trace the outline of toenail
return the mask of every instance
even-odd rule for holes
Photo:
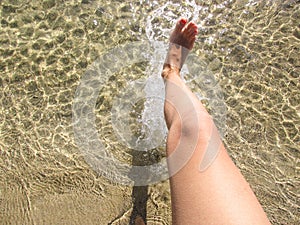
[[[183,19],[181,19],[180,22],[181,25],[184,25],[185,24],[185,20]]]

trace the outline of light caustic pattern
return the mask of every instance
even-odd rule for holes
[[[165,99],[165,90],[163,81],[160,75],[164,60],[168,49],[167,44],[159,40],[170,33],[170,29],[162,29],[162,33],[155,34],[155,24],[152,23],[156,16],[162,16],[165,7],[169,7],[171,3],[167,3],[153,12],[147,19],[146,35],[148,40],[139,42],[131,42],[114,48],[102,55],[91,65],[82,78],[76,92],[73,108],[74,131],[77,144],[88,162],[95,171],[118,183],[137,186],[146,185],[164,180],[178,172],[188,161],[194,149],[190,152],[182,154],[176,152],[168,157],[168,161],[177,161],[176,166],[168,171],[166,158],[150,165],[139,166],[135,165],[129,165],[116,159],[112,153],[107,149],[99,136],[96,128],[94,110],[98,95],[111,76],[118,72],[123,67],[143,62],[148,62],[146,70],[147,78],[128,82],[126,87],[118,91],[113,100],[111,111],[111,123],[115,134],[120,142],[127,147],[136,151],[147,151],[165,144],[167,130],[164,120],[163,107]],[[189,74],[189,79],[185,82],[197,81],[201,85],[214,114],[219,116],[218,120],[222,120],[221,135],[225,129],[226,115],[226,107],[223,101],[222,92],[213,75],[196,54],[189,54],[181,73],[183,79],[185,74]],[[208,167],[216,155],[220,143],[217,131],[212,130],[212,137],[199,169],[201,171]],[[194,16],[196,20],[203,7],[194,7],[194,12],[189,12],[188,8],[181,8],[182,15],[188,17]],[[133,106],[141,102],[143,108],[139,117],[132,120],[131,112],[134,111]],[[132,123],[140,123],[140,128],[138,132],[133,132],[129,129]],[[176,22],[177,17],[171,13],[163,15],[165,19]],[[195,6],[194,2],[187,2],[191,6]],[[201,99],[201,94],[196,92],[197,96]],[[194,145],[196,146],[197,136]]]
[[[300,34],[299,25],[299,0],[253,0],[153,1],[146,0],[132,1],[58,1],[54,0],[36,1],[2,0],[0,6],[1,17],[0,54],[1,113],[0,202],[0,219],[5,224],[17,224],[20,220],[24,224],[61,223],[108,224],[112,215],[118,215],[127,207],[127,216],[112,224],[129,224],[124,222],[131,212],[131,188],[107,181],[106,177],[117,183],[114,166],[108,165],[112,160],[118,167],[118,159],[123,163],[117,168],[124,169],[124,182],[134,186],[136,174],[129,174],[131,165],[147,165],[164,160],[164,147],[166,131],[163,119],[158,116],[162,111],[164,87],[159,75],[167,46],[166,42],[177,19],[182,15],[198,23],[199,34],[194,49],[182,71],[186,83],[202,100],[213,117],[222,136],[226,130],[224,142],[231,156],[257,195],[273,224],[299,224],[298,208],[299,184],[297,165],[299,161],[299,126],[300,122],[299,63]],[[168,224],[170,220],[169,187],[168,182],[160,182],[149,187],[150,199],[147,203],[149,223]],[[122,44],[145,39],[148,43],[142,51],[144,63],[125,65],[132,58],[134,49],[123,49],[126,54],[114,55],[113,49]],[[76,144],[72,125],[72,106],[77,86],[84,89],[78,90],[74,104],[74,120],[77,125],[90,125],[96,129],[84,135],[79,131],[90,131],[76,127]],[[101,59],[101,73],[92,75],[92,65],[98,55]],[[85,146],[91,147],[96,136],[104,149],[84,151]],[[223,91],[228,113],[220,108],[226,105],[217,98]],[[165,164],[155,171],[163,179]],[[95,107],[91,104],[96,91],[97,99]],[[97,166],[98,172],[107,176],[96,176],[94,170]],[[94,163],[86,163],[82,155]],[[156,121],[147,119],[153,114]],[[141,164],[132,159],[141,158]],[[78,108],[80,102],[86,107]],[[81,114],[86,122],[79,120]],[[198,63],[189,66],[193,60]],[[87,79],[90,74],[93,82]]]
[[[164,180],[178,172],[187,162],[193,152],[194,148],[189,152],[182,153],[176,151],[167,159],[170,161],[175,161],[177,165],[168,171],[165,158],[158,162],[151,165],[137,166],[123,163],[116,159],[105,147],[101,140],[99,139],[95,124],[95,119],[94,110],[97,98],[100,91],[103,86],[112,75],[125,66],[147,61],[149,65],[147,69],[149,76],[145,79],[139,79],[128,83],[127,87],[118,95],[114,99],[111,111],[111,122],[114,130],[120,141],[133,150],[142,151],[147,151],[164,144],[167,129],[164,120],[163,109],[164,99],[164,85],[158,68],[162,68],[163,58],[166,54],[167,47],[163,42],[156,41],[154,42],[132,42],[115,48],[103,55],[91,65],[81,80],[76,92],[73,108],[73,112],[74,132],[76,137],[76,141],[83,153],[87,162],[99,173],[118,183],[137,186],[149,184]],[[201,63],[196,55],[191,54],[187,59],[185,68],[183,70],[196,76],[204,75],[206,84],[214,83],[214,91],[219,90],[213,77],[209,77],[208,71],[201,71]],[[129,128],[131,124],[130,113],[134,104],[142,100],[144,102],[142,114],[136,121],[141,123],[141,129],[138,136],[131,132]],[[210,154],[205,154],[203,161],[199,168],[201,170],[207,168],[214,158],[221,143],[217,142],[211,141],[207,149],[214,149],[206,152]],[[219,95],[217,95],[219,105],[223,103]],[[176,86],[178,95],[181,90]],[[193,145],[196,146],[197,136]],[[207,82],[208,77],[213,82]],[[224,115],[224,110],[220,114]],[[186,102],[190,101],[187,97]],[[214,134],[211,138],[215,138]]]

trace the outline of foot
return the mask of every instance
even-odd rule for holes
[[[181,18],[176,24],[175,28],[170,37],[170,42],[173,43],[177,44],[186,48],[190,50],[192,49],[195,41],[198,30],[197,25],[193,22],[191,22],[187,23],[187,20],[185,18]]]
[[[163,69],[162,77],[165,78],[171,73],[175,72],[175,74],[179,75],[179,72],[184,61],[187,56],[188,52],[193,48],[197,33],[198,33],[197,25],[193,22],[186,23],[188,22],[185,18],[181,18],[176,24],[175,28],[170,37],[170,43],[174,43],[169,45],[170,46]]]

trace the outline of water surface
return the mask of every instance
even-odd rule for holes
[[[300,62],[299,58],[300,40],[300,3],[295,0],[278,1],[264,0],[231,0],[187,1],[181,4],[177,1],[134,1],[54,0],[36,1],[2,0],[0,10],[1,15],[0,52],[0,107],[0,224],[128,224],[137,202],[135,198],[140,198],[148,224],[171,224],[170,194],[168,180],[132,191],[132,187],[117,184],[95,172],[86,161],[75,141],[72,123],[72,106],[76,89],[87,69],[97,58],[116,46],[141,40],[166,42],[171,28],[180,15],[194,20],[199,26],[199,36],[193,52],[198,56],[204,71],[209,71],[209,76],[213,76],[226,106],[226,121],[215,115],[217,124],[223,131],[225,144],[234,161],[251,185],[268,216],[273,224],[300,224],[299,206],[300,86]],[[118,139],[110,122],[113,99],[131,82],[149,76],[146,72],[150,62],[128,65],[112,75],[100,91],[95,110],[97,130],[105,146],[122,162],[135,164],[159,161],[164,157],[163,143],[148,154],[140,156],[141,161],[134,161],[131,149]],[[200,73],[197,78],[186,76],[188,85],[202,96],[209,110],[213,113],[216,106],[204,86],[199,83],[204,75]],[[139,117],[145,106],[143,101],[134,105],[136,114],[131,115],[131,130],[138,134],[143,122]]]

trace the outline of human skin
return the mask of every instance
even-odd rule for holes
[[[162,76],[165,81],[165,87],[166,97],[164,109],[166,123],[169,130],[167,140],[167,155],[169,156],[175,151],[190,154],[190,157],[186,164],[174,175],[170,179],[172,210],[172,224],[177,225],[226,224],[235,225],[271,224],[257,199],[246,180],[232,161],[227,152],[218,134],[214,123],[211,117],[198,99],[185,84],[179,76],[180,69],[171,64],[165,63],[163,69]],[[192,49],[198,32],[197,25],[182,18],[177,23],[170,37],[170,42],[180,45],[188,49]],[[207,151],[213,151],[217,153],[213,160],[205,170],[200,171],[199,168],[204,155]],[[168,160],[169,171],[176,167],[177,160]],[[217,143],[217,145],[210,145],[211,142]]]

